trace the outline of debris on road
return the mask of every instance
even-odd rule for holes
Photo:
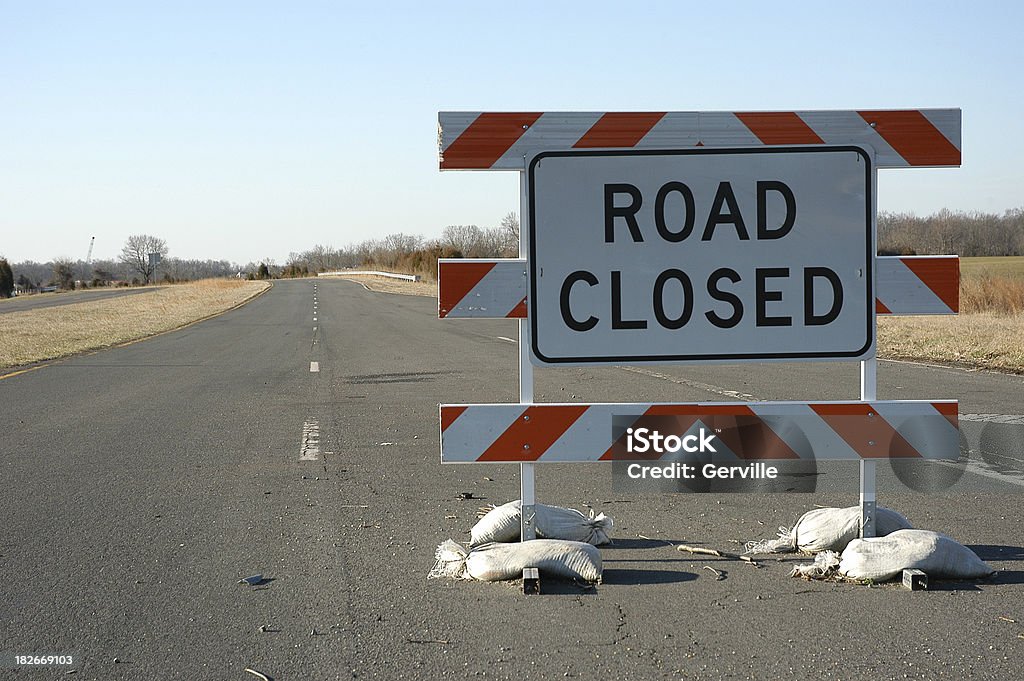
[[[264,581],[263,574],[257,574],[247,577],[243,578],[237,583],[241,584],[244,583],[250,586],[255,586],[260,584]]]
[[[457,496],[458,499],[463,500],[468,500],[479,499],[479,497],[475,497],[473,492],[460,492]]]
[[[244,671],[257,677],[263,681],[272,681],[271,677],[269,677],[251,668],[246,667]]]
[[[810,580],[825,580],[834,578],[838,579],[838,568],[840,561],[840,555],[834,551],[828,550],[817,553],[813,564],[795,566],[789,575],[792,577],[800,577]]]
[[[561,540],[537,539],[532,541],[513,543],[490,543],[467,550],[452,540],[447,540],[438,547],[435,553],[436,562],[427,578],[447,578],[487,581],[502,581],[520,578],[525,568],[536,568],[543,573],[590,583],[600,582],[602,572],[602,562],[599,550],[589,543]]]
[[[746,552],[753,554],[766,554],[799,552],[816,553],[827,550],[842,552],[852,540],[858,538],[860,533],[861,510],[859,506],[842,508],[817,508],[803,514],[792,528],[780,527],[777,539],[747,542]],[[898,530],[911,529],[911,525],[905,517],[893,510],[877,507],[875,516],[876,536],[884,536]]]
[[[382,442],[377,446],[392,446],[396,444],[395,442],[389,442],[385,441],[387,442]]]
[[[704,565],[703,568],[712,572],[715,576],[716,581],[721,581],[725,579],[727,574],[725,571],[720,571],[715,568],[708,565]]]
[[[602,545],[612,543],[609,535],[614,525],[613,520],[603,513],[595,515],[592,509],[588,516],[577,510],[543,504],[535,504],[534,524],[538,537],[583,542],[594,545]],[[491,542],[514,542],[519,540],[521,527],[521,503],[519,499],[500,506],[482,507],[478,513],[480,519],[471,531],[471,546],[477,546]]]
[[[762,567],[753,557],[746,555],[730,553],[708,548],[698,547],[682,544],[676,545],[677,550],[694,554],[709,555],[734,560],[739,560],[751,565],[756,568]]]

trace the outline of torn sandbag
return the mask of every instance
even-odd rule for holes
[[[542,504],[534,504],[535,513],[534,524],[538,537],[583,542],[594,545],[601,545],[610,543],[609,535],[613,527],[613,520],[603,513],[595,515],[591,509],[588,517],[578,510]],[[515,542],[519,540],[521,521],[520,501],[516,500],[497,507],[490,507],[471,530],[471,540],[470,545],[474,547],[491,542]]]
[[[777,539],[748,542],[745,547],[747,553],[756,554],[789,553],[798,551],[816,553],[827,550],[842,552],[851,541],[859,537],[860,533],[861,507],[854,506],[845,508],[818,508],[803,514],[792,528],[780,527]],[[904,516],[893,510],[877,507],[875,519],[875,534],[880,537],[901,529],[911,529],[911,524]]]
[[[794,567],[790,574],[791,577],[802,577],[806,579],[821,580],[837,578],[838,568],[841,558],[839,554],[833,551],[826,550],[816,554],[815,559],[813,564],[805,565],[798,565]]]
[[[447,540],[438,547],[435,553],[436,562],[427,578],[438,578],[473,579],[483,581],[500,581],[520,578],[524,568],[536,568],[543,574],[579,580],[590,583],[599,582],[602,574],[602,562],[599,550],[588,543],[562,540],[538,539],[525,542],[509,543],[488,543],[468,551],[452,540]]]
[[[987,577],[995,571],[978,557],[975,552],[946,535],[926,530],[905,529],[893,532],[887,536],[852,540],[843,552],[839,566],[839,574],[849,579],[881,582],[893,579],[901,574],[904,569],[920,569],[933,579],[973,579]]]

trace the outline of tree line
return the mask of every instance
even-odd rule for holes
[[[27,261],[11,265],[0,257],[0,296],[9,295],[15,284],[27,291],[50,285],[69,290],[79,281],[88,286],[180,281],[239,276],[256,279],[305,276],[327,271],[362,268],[404,271],[434,278],[437,258],[497,258],[518,256],[519,217],[510,211],[495,228],[481,228],[476,225],[448,225],[436,239],[398,232],[339,248],[317,245],[305,251],[291,253],[283,266],[269,258],[241,265],[225,260],[168,258],[164,240],[140,234],[129,238],[118,260],[101,259],[88,263],[61,258],[45,263]],[[879,254],[944,254],[966,256],[1024,256],[1024,208],[1015,208],[1001,214],[944,210],[922,218],[911,213],[879,212],[877,220]],[[159,264],[149,264],[148,253],[161,253]]]
[[[130,266],[118,260],[106,259],[97,259],[88,265],[84,261],[60,258],[42,263],[31,260],[12,264],[14,282],[25,290],[36,290],[43,287],[54,286],[63,289],[71,289],[83,284],[87,287],[108,286],[114,283],[141,285],[145,283],[145,277]],[[225,260],[209,260],[165,258],[151,275],[151,280],[159,282],[188,281],[198,279],[236,276],[239,272],[246,273],[250,266],[254,271],[258,264],[238,265]]]
[[[910,213],[879,212],[877,219],[877,238],[879,253],[901,255],[921,254],[936,255],[958,255],[963,257],[986,256],[1024,256],[1024,208],[1015,208],[1000,215],[991,213],[953,211],[945,209],[926,217],[919,217]]]
[[[265,262],[251,262],[243,266],[226,260],[169,258],[166,240],[150,235],[138,234],[128,237],[118,259],[98,259],[88,262],[66,258],[59,258],[43,263],[30,260],[10,265],[0,256],[0,297],[9,297],[16,286],[27,292],[53,287],[65,290],[102,286],[119,285],[124,286],[145,285],[153,282],[172,283],[211,278],[235,277],[268,278],[272,276]]]
[[[510,211],[496,228],[480,228],[475,225],[452,225],[445,228],[439,238],[430,239],[417,235],[395,233],[340,248],[317,245],[306,251],[291,253],[283,267],[270,258],[241,265],[226,260],[169,258],[167,244],[163,239],[146,234],[132,235],[127,239],[118,259],[98,259],[89,263],[68,258],[59,258],[43,263],[30,260],[10,265],[0,257],[0,296],[8,297],[16,284],[23,292],[49,287],[72,290],[80,286],[141,285],[153,282],[170,283],[208,278],[237,277],[260,279],[307,276],[326,271],[355,268],[368,268],[404,271],[434,278],[437,258],[482,257],[514,257],[518,255],[519,221],[516,213]],[[10,291],[5,291],[9,280]]]
[[[497,227],[481,228],[476,225],[451,225],[444,228],[440,237],[431,239],[416,235],[401,233],[390,234],[380,239],[372,239],[339,248],[317,245],[306,251],[291,253],[284,267],[278,268],[271,266],[271,274],[277,276],[304,276],[321,272],[355,268],[371,268],[385,270],[398,270],[433,278],[436,274],[436,262],[438,258],[458,258],[462,257],[485,258],[518,257],[519,221],[517,213],[509,212]]]

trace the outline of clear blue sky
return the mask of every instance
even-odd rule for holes
[[[399,231],[436,237],[446,224],[496,225],[508,210],[519,210],[516,173],[437,171],[436,124],[438,110],[765,110],[957,107],[963,108],[963,168],[881,171],[878,208],[927,214],[943,208],[997,212],[1024,205],[1024,12],[1018,2],[699,3],[693,2],[302,2],[61,2],[0,0],[0,253],[12,261],[85,257],[91,235],[96,235],[95,257],[115,257],[128,234],[150,233],[167,239],[171,256],[249,261],[270,257],[283,264],[289,253],[319,244],[341,245]]]

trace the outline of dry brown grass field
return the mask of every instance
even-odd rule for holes
[[[880,357],[886,358],[961,364],[979,368],[1024,373],[1024,257],[999,258],[961,258],[960,316],[878,317],[878,352]]]
[[[45,360],[69,356],[89,350],[113,346],[171,330],[224,311],[240,304],[269,288],[268,282],[212,279],[183,284],[163,286],[147,293],[32,310],[4,313],[0,319],[3,331],[0,346],[0,368],[18,367]]]

